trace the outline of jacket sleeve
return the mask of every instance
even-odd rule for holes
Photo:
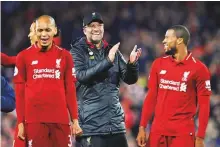
[[[92,78],[98,74],[106,70],[110,69],[113,65],[109,59],[107,57],[98,63],[94,66],[92,67],[88,67],[88,66],[85,61],[86,61],[83,51],[76,47],[72,47],[72,49],[70,51],[71,54],[74,62],[75,67],[76,77],[79,82],[86,83],[91,82]]]
[[[132,65],[129,61],[127,64],[122,54],[118,51],[117,55],[118,55],[120,72],[120,77],[125,83],[129,84],[133,84],[137,82],[139,74],[139,66],[138,62],[132,63]]]
[[[196,81],[197,95],[199,111],[198,117],[199,121],[198,132],[197,131],[197,136],[203,138],[205,137],[206,128],[208,123],[210,110],[210,99],[211,91],[210,78],[210,74],[207,68],[204,64],[197,73]]]
[[[26,69],[25,60],[23,54],[21,54],[24,52],[22,52],[20,53],[19,53],[16,59],[16,65],[14,71],[14,81],[15,87],[16,105],[16,110],[18,123],[21,123],[25,121],[25,93],[26,75]]]
[[[1,111],[6,113],[11,112],[15,109],[15,96],[14,91],[13,89],[5,79],[5,78],[1,76],[1,83],[2,89],[1,87],[2,92],[1,97]]]
[[[74,70],[74,66],[72,58],[69,52],[67,52],[66,61],[66,67],[64,76],[65,86],[65,93],[66,97],[67,105],[71,118],[72,119],[78,119],[78,110],[76,94],[76,89],[75,84],[76,80]]]

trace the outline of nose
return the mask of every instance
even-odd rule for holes
[[[98,31],[99,29],[99,27],[98,26],[94,26],[93,29],[94,31]]]
[[[45,36],[47,35],[46,31],[42,31],[42,34],[40,35]]]
[[[166,43],[165,39],[161,42],[164,44]]]

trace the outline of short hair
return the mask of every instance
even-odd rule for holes
[[[183,41],[185,45],[188,45],[190,40],[190,35],[189,31],[185,26],[181,25],[175,25],[169,28],[170,31],[171,29],[174,30],[177,38],[183,38]]]
[[[39,19],[43,17],[48,17],[50,19],[51,23],[55,25],[56,27],[56,23],[54,18],[48,15],[42,15],[38,17],[38,19],[37,17],[35,21],[37,25]]]

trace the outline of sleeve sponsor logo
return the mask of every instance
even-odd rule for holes
[[[76,75],[75,68],[72,68],[72,77],[73,75],[76,79]]]
[[[211,91],[211,87],[210,80],[206,80],[205,83],[205,88],[209,90],[210,91]]]

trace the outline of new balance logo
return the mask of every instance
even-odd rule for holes
[[[161,69],[160,74],[166,74],[166,70],[162,70]]]
[[[32,61],[31,65],[35,65],[38,64],[38,60],[33,60],[35,61]]]

